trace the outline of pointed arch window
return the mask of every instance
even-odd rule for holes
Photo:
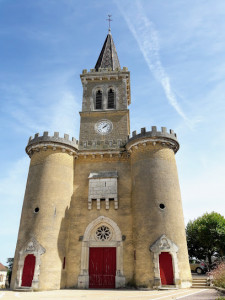
[[[110,109],[114,109],[115,107],[115,94],[113,89],[109,89],[108,94],[108,104],[107,108]]]
[[[95,109],[102,109],[102,91],[100,90],[99,89],[96,93],[96,98]]]

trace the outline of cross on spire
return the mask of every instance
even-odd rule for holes
[[[111,31],[110,22],[112,21],[111,17],[113,16],[109,14],[108,15],[108,19],[105,19],[109,22],[109,26],[108,30]]]

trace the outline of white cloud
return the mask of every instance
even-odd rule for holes
[[[78,138],[79,124],[79,117],[78,113],[80,105],[79,102],[74,94],[73,87],[71,87],[69,83],[74,74],[74,71],[68,70],[56,75],[50,74],[46,74],[40,78],[35,78],[36,82],[34,84],[31,80],[30,84],[23,83],[4,85],[0,85],[0,89],[2,93],[3,103],[1,110],[7,118],[6,119],[7,123],[10,119],[10,125],[15,132],[24,132],[27,136],[32,135],[38,132],[41,134],[45,131],[52,133],[55,131],[59,131],[62,136],[67,133]]]
[[[189,119],[183,111],[172,88],[170,83],[170,79],[163,67],[160,58],[159,51],[159,47],[158,34],[154,27],[154,24],[148,19],[140,2],[141,1],[136,1],[135,4],[130,6],[130,10],[127,5],[124,9],[121,4],[117,1],[116,2],[120,11],[125,19],[130,31],[131,31],[148,66],[155,78],[159,81],[162,86],[166,96],[169,103],[184,120],[189,127],[193,127],[193,121]]]

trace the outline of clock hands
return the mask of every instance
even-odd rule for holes
[[[111,121],[107,120],[102,120],[98,122],[95,125],[95,130],[99,133],[103,135],[105,135],[111,132],[112,130],[112,125]]]

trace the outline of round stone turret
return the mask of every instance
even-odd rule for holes
[[[149,282],[152,287],[158,288],[161,284],[161,279],[159,269],[159,257],[161,252],[169,250],[174,268],[174,285],[181,287],[187,287],[191,285],[191,277],[189,269],[187,248],[180,190],[175,157],[175,153],[179,150],[179,145],[176,135],[171,129],[169,134],[164,126],[161,131],[157,131],[157,127],[153,126],[151,131],[146,132],[145,128],[142,128],[140,134],[133,133],[132,137],[128,141],[126,148],[130,155],[132,186],[133,231],[133,243],[136,255],[134,267],[135,271],[135,280],[137,285],[144,285],[148,286]],[[160,239],[166,240],[167,245],[164,249]],[[142,257],[151,257],[147,260],[143,260]]]
[[[53,136],[49,136],[47,131],[43,133],[43,136],[39,136],[39,132],[35,134],[34,138],[30,137],[26,149],[25,149],[27,154],[31,157],[34,152],[38,152],[42,150],[46,151],[48,149],[52,149],[54,152],[57,148],[62,150],[62,152],[67,152],[71,155],[77,153],[78,149],[78,142],[73,136],[71,141],[70,139],[69,141],[69,136],[68,134],[64,134],[64,138],[59,137],[59,133],[55,131]]]
[[[166,127],[161,127],[161,131],[157,131],[157,127],[156,126],[152,126],[152,130],[150,131],[146,131],[146,128],[141,128],[141,131],[138,135],[135,130],[132,133],[132,137],[130,137],[127,143],[126,147],[129,152],[132,152],[132,148],[134,147],[138,147],[139,144],[141,144],[152,143],[154,147],[157,143],[167,147],[173,149],[174,153],[176,153],[179,149],[179,144],[178,142],[176,133],[174,133],[174,131],[170,129],[170,130],[169,134]]]
[[[49,136],[45,131],[42,137],[37,134],[29,139],[26,151],[30,158],[30,165],[22,213],[16,253],[15,258],[15,265],[19,265],[19,271],[12,276],[12,286],[14,289],[21,280],[23,262],[30,244],[35,245],[35,270],[37,270],[34,276],[32,288],[37,289],[45,290],[50,289],[57,289],[61,287],[65,287],[65,281],[62,280],[62,268],[63,262],[66,256],[66,242],[68,229],[63,221],[70,205],[73,194],[74,174],[74,165],[75,167],[78,148],[78,142],[73,138],[69,141],[69,135],[65,134],[63,138],[59,137],[59,133],[55,132],[53,136]],[[25,247],[21,249],[21,245]],[[39,269],[41,275],[39,277]],[[42,251],[36,250],[41,249]]]

